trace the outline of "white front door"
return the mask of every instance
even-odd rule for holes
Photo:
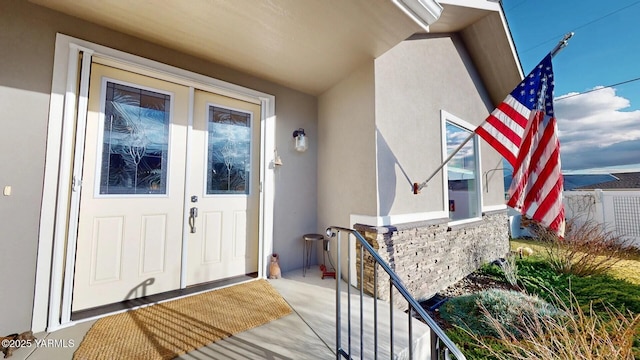
[[[180,279],[184,271],[189,285],[257,271],[258,257],[258,234],[260,109],[257,105],[196,90],[193,130],[189,136],[189,87],[93,63],[91,75],[78,226],[72,309],[76,311],[181,288]],[[190,208],[185,208],[185,197],[197,196]],[[188,217],[192,208],[197,208],[198,214]],[[183,250],[187,252],[186,263],[181,262]],[[183,248],[183,236],[186,232],[188,237]],[[193,158],[186,159],[188,147]]]
[[[187,285],[191,285],[258,271],[259,162],[260,134],[260,105],[202,91],[195,90],[193,133],[190,140],[192,169],[187,192],[192,198],[189,223],[187,270]]]

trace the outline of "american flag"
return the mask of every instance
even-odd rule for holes
[[[554,231],[559,237],[563,238],[565,225],[564,210],[562,199],[563,183],[560,160],[560,147],[556,120],[553,109],[553,93],[554,85],[551,53],[549,54],[533,70],[507,97],[476,130],[476,133],[498,151],[514,168],[513,178],[509,191],[509,198],[507,205]]]

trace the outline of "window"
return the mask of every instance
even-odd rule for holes
[[[250,173],[251,165],[251,114],[210,105],[209,110],[208,129],[207,194],[249,194]]]
[[[445,198],[448,205],[449,218],[453,221],[460,221],[481,218],[481,198],[479,168],[479,152],[477,136],[473,136],[446,165],[445,169],[447,176],[447,190]],[[454,116],[443,111],[442,116],[446,142],[445,150],[446,154],[445,159],[459,147],[472,133],[473,126]]]
[[[169,135],[170,109],[171,97],[165,94],[108,81],[106,85],[105,112],[102,151],[102,162],[100,170],[100,194],[105,195],[132,194],[166,194]]]

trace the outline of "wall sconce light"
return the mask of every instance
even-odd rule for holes
[[[274,156],[273,165],[275,166],[279,166],[283,165],[282,159],[281,158],[278,154],[277,151],[277,147],[274,151]]]
[[[307,150],[308,146],[307,142],[306,135],[303,128],[300,128],[292,133],[295,140],[295,149],[300,152],[303,152]]]

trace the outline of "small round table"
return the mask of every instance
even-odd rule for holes
[[[311,256],[314,244],[317,249],[317,241],[325,240],[323,234],[304,234],[303,237],[304,244],[303,255],[303,277],[307,276],[306,275],[306,271],[310,266],[311,260]]]

